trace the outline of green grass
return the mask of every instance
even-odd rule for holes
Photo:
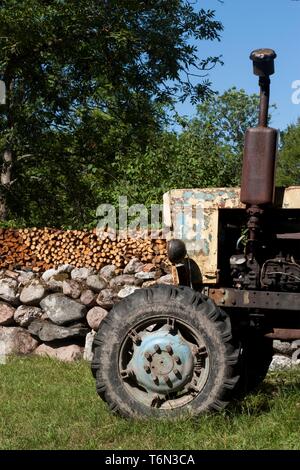
[[[234,403],[224,412],[195,419],[172,421],[127,421],[111,414],[104,403],[96,396],[94,382],[87,364],[82,362],[69,364],[42,358],[14,358],[5,365],[0,365],[0,395],[1,401],[0,424],[0,449],[7,449],[140,449],[151,450],[158,449],[185,450],[204,449],[208,450],[223,449],[245,450],[254,449],[300,449],[300,369],[270,374],[257,393],[250,395],[243,401]]]

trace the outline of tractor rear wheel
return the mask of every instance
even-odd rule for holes
[[[273,355],[273,343],[272,339],[264,337],[262,333],[254,331],[250,331],[246,337],[241,340],[241,351],[239,363],[239,373],[240,377],[236,389],[236,396],[239,398],[251,392],[257,388],[265,378],[268,372]]]
[[[222,409],[228,402],[238,380],[236,369],[239,353],[232,340],[230,320],[226,313],[217,307],[212,300],[187,287],[162,286],[138,290],[115,306],[103,321],[94,341],[94,358],[92,364],[92,370],[96,379],[96,389],[101,398],[107,402],[111,410],[125,417],[173,417],[185,412],[195,416],[206,411]]]

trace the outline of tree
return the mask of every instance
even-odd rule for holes
[[[245,132],[250,127],[255,127],[258,122],[258,118],[259,98],[257,94],[248,95],[244,90],[238,90],[234,87],[221,94],[216,94],[197,106],[197,116],[189,123],[182,137],[186,142],[190,141],[191,152],[196,159],[197,146],[204,145],[202,153],[203,157],[201,163],[205,169],[209,165],[208,170],[205,170],[206,177],[203,183],[207,185],[222,185],[220,186],[238,185],[240,181]],[[215,169],[215,172],[209,171],[210,166]],[[207,157],[211,154],[208,162]]]
[[[161,202],[162,194],[173,188],[187,188],[224,187],[240,185],[240,181],[245,132],[248,127],[257,126],[258,117],[259,95],[247,95],[245,91],[231,88],[221,95],[217,94],[209,97],[197,106],[197,116],[191,120],[179,118],[182,128],[182,132],[178,134],[172,133],[165,133],[157,139],[155,145],[148,146],[144,153],[135,152],[133,160],[124,156],[120,156],[115,164],[119,180],[123,182],[123,188],[129,191],[133,202],[139,199],[148,204]]]
[[[91,0],[87,1],[57,0],[2,0],[0,4],[0,79],[4,79],[7,90],[7,102],[0,115],[1,146],[3,153],[1,176],[0,220],[6,218],[8,207],[22,207],[23,201],[22,188],[26,185],[29,189],[31,182],[27,179],[35,167],[49,164],[44,148],[53,155],[56,147],[58,168],[51,166],[46,170],[54,185],[65,165],[70,172],[70,161],[81,169],[90,166],[101,169],[107,175],[117,152],[123,152],[134,143],[145,148],[153,136],[162,127],[164,107],[172,102],[175,96],[184,99],[189,96],[196,100],[210,94],[210,85],[204,77],[196,87],[188,81],[191,68],[202,71],[208,69],[218,62],[218,57],[198,58],[199,50],[189,40],[218,39],[222,26],[214,17],[214,11],[201,9],[196,11],[192,2],[178,0],[174,2],[163,0],[142,2],[138,0]],[[67,151],[60,145],[51,146],[51,140],[59,143],[71,140],[73,148]],[[45,197],[38,192],[36,204],[45,203]],[[41,170],[39,185],[43,184]],[[78,155],[80,165],[75,161]]]
[[[276,182],[278,186],[283,186],[300,185],[300,119],[298,122],[289,126],[281,135],[281,147],[279,152],[277,170],[277,180]]]

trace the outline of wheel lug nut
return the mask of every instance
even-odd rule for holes
[[[160,396],[158,395],[154,395],[152,400],[151,407],[159,407],[161,400]]]
[[[174,369],[174,371],[173,371],[175,375],[179,378],[182,378],[182,376],[179,370],[178,369]]]
[[[174,359],[177,364],[181,364],[181,360],[180,360],[179,356],[174,356]]]
[[[133,370],[131,369],[126,369],[121,371],[121,375],[123,379],[130,378],[136,377],[135,376],[135,374]]]
[[[144,355],[146,359],[150,362],[152,361],[152,355],[148,352],[147,351]]]
[[[160,353],[161,351],[161,349],[159,345],[157,344],[155,344],[154,347],[154,349],[156,353]]]
[[[206,347],[205,346],[199,347],[195,346],[193,351],[193,355],[198,356],[206,355],[207,354],[206,349]]]
[[[145,365],[144,368],[144,370],[147,372],[145,373],[150,373],[151,371],[151,369],[149,365]]]
[[[167,384],[171,389],[173,385],[171,379],[170,381],[170,377],[167,375],[166,374],[163,378],[166,384]]]
[[[169,376],[167,375],[164,376],[164,382],[165,380],[166,384],[170,385],[171,381]]]
[[[167,345],[166,348],[166,352],[167,350],[168,354],[172,355],[173,354],[173,350],[171,346],[172,345]]]

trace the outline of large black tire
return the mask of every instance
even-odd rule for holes
[[[264,337],[262,333],[251,329],[246,336],[241,341],[241,351],[238,368],[240,377],[235,392],[236,397],[240,398],[245,395],[255,390],[260,385],[267,375],[273,355],[273,343],[272,339]]]
[[[97,392],[103,400],[107,402],[111,410],[125,417],[143,418],[148,417],[172,417],[184,413],[195,415],[208,411],[224,409],[232,395],[238,379],[236,368],[239,356],[239,350],[232,340],[230,320],[226,313],[216,306],[212,300],[187,287],[157,286],[152,288],[138,290],[115,306],[103,321],[94,341],[94,358],[92,364],[92,371],[96,379]],[[176,385],[176,391],[163,392],[163,379],[166,372],[165,365],[157,367],[159,357],[153,352],[148,365],[156,364],[158,394],[152,401],[154,384],[148,390],[144,383],[140,387],[140,379],[145,373],[141,370],[123,374],[128,362],[141,361],[140,353],[145,344],[152,341],[157,341],[162,359],[159,364],[168,363],[168,373],[173,381],[170,386]],[[168,338],[174,338],[169,340],[174,350],[184,343],[187,353],[188,372],[184,372],[183,377],[172,364],[176,358],[178,364],[183,364],[177,356],[171,356],[174,352],[166,353],[170,345],[165,346],[163,334]],[[144,348],[143,357],[150,354]],[[180,380],[174,379],[176,372]],[[146,363],[143,369],[150,369]],[[189,349],[193,352],[191,360]]]

